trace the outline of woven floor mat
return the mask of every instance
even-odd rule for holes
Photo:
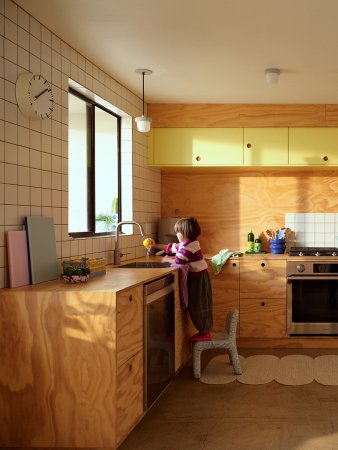
[[[200,381],[207,384],[224,384],[236,381],[245,384],[264,384],[274,381],[284,385],[305,385],[315,381],[321,384],[331,386],[338,385],[338,355],[328,355],[318,356],[314,358],[310,356],[297,354],[285,356],[281,358],[273,355],[256,355],[245,358],[240,355],[240,361],[242,369],[242,375],[235,375],[232,367],[226,354],[222,354],[211,359],[203,371]]]

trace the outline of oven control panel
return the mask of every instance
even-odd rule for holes
[[[322,260],[299,260],[295,259],[287,261],[287,277],[298,276],[328,276],[330,277],[334,276],[338,276],[338,259],[336,258],[328,259],[326,258]]]

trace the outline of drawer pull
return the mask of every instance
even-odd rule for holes
[[[129,295],[129,302],[132,302],[133,297],[131,296],[133,295]]]
[[[328,156],[324,156],[323,159],[324,161],[328,161],[329,157],[328,159]]]
[[[235,267],[236,267],[236,263],[233,263],[232,266]]]
[[[200,161],[201,159],[200,155],[199,157],[198,155],[196,158],[196,161]]]
[[[261,306],[263,307],[267,305],[266,304],[265,302],[261,302]]]
[[[265,263],[261,263],[261,266],[264,267],[265,267]]]
[[[128,368],[130,373],[132,370],[132,364],[131,365],[130,363]]]

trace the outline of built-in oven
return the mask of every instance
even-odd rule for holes
[[[325,249],[311,248],[313,251],[305,253],[304,249],[297,254],[292,254],[292,247],[287,262],[287,321],[288,335],[338,335],[338,249]]]
[[[174,275],[170,274],[155,280],[144,285],[144,397],[145,409],[149,408],[173,378],[175,374],[175,324],[174,303],[175,298],[174,291]]]

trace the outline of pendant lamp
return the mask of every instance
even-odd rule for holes
[[[144,115],[144,76],[152,74],[152,71],[148,69],[136,69],[136,71],[135,72],[142,75],[143,88],[142,89],[142,100],[143,104],[142,111],[142,116],[134,118],[137,126],[138,131],[143,132],[145,133],[150,131],[152,119]]]

